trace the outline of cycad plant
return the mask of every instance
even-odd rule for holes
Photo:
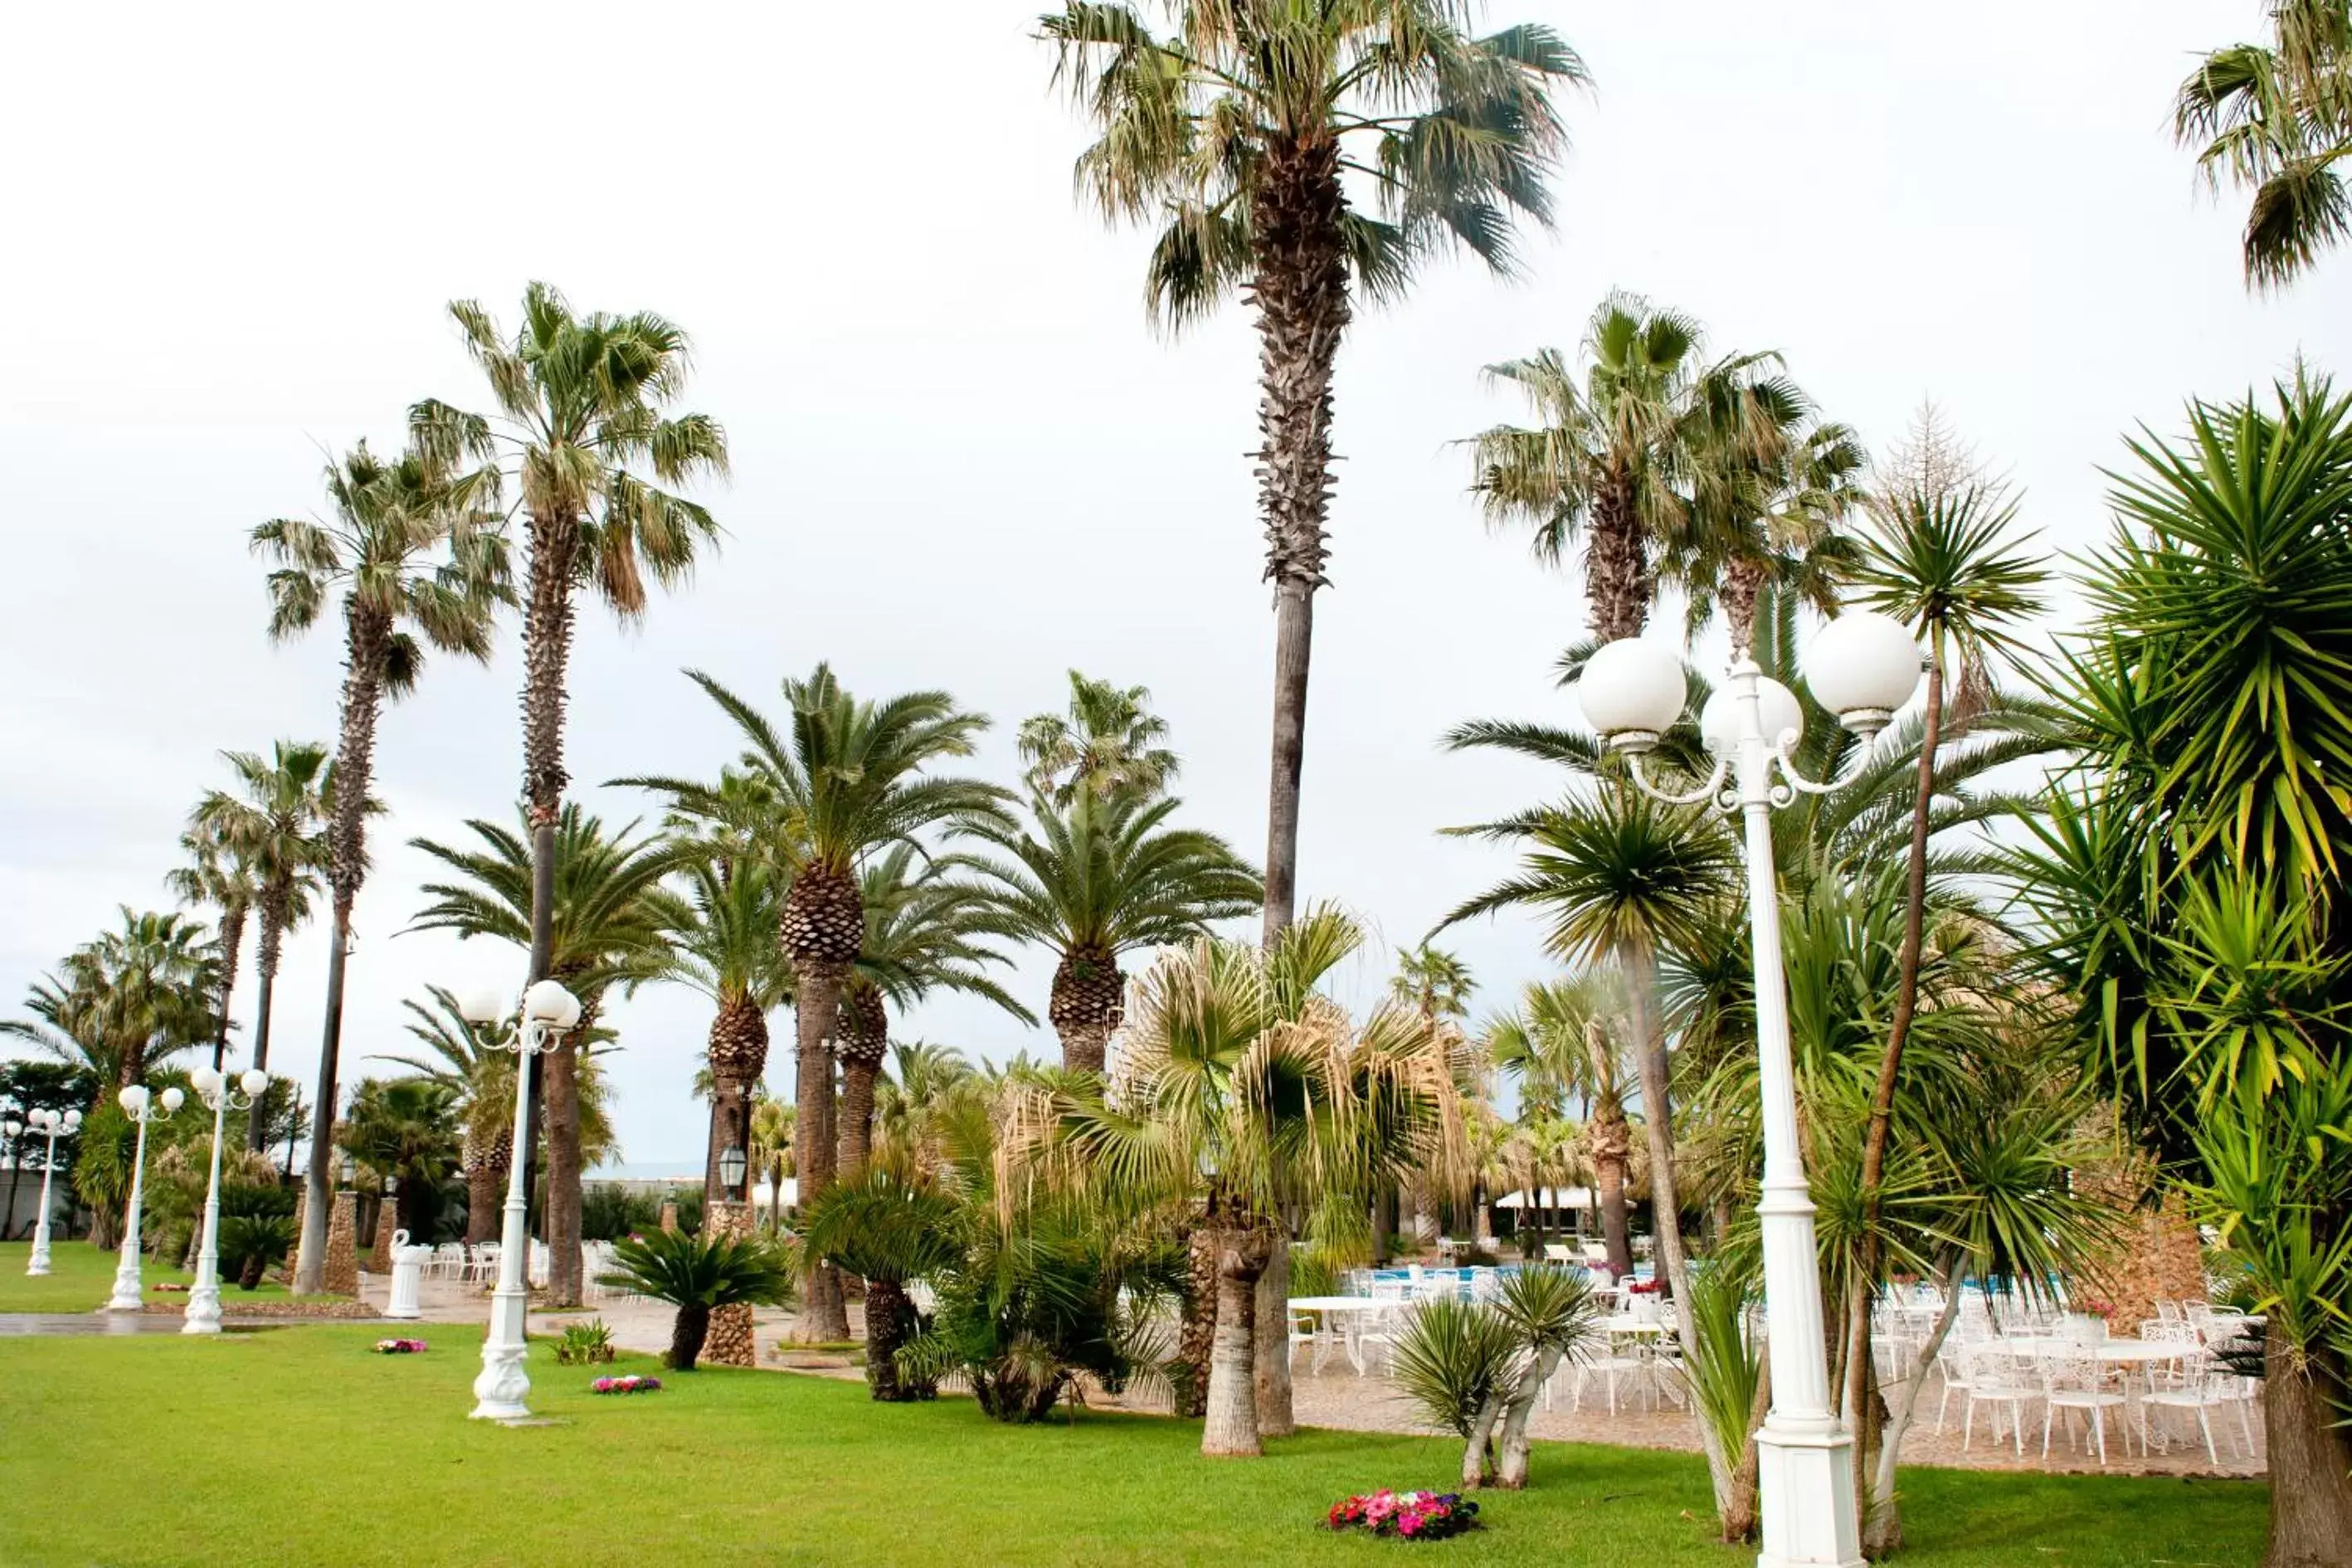
[[[656,974],[669,955],[665,935],[681,920],[678,900],[664,882],[688,858],[688,850],[669,838],[643,832],[634,820],[615,829],[569,804],[556,820],[548,973],[582,1001],[580,1023],[545,1059],[546,1230],[550,1254],[549,1294],[554,1303],[577,1305],[583,1285],[580,1229],[583,1173],[586,1168],[583,1058],[596,1036],[598,1013],[609,989],[631,990]],[[451,930],[463,938],[488,937],[527,948],[541,898],[536,883],[540,868],[530,807],[523,807],[520,832],[478,819],[467,823],[482,847],[467,849],[416,838],[410,845],[446,867],[456,879],[425,883],[419,890],[434,900],[414,917],[409,930]]]
[[[497,609],[510,599],[505,540],[489,517],[463,490],[453,465],[420,448],[386,463],[361,444],[326,471],[330,520],[278,519],[255,528],[252,547],[277,563],[268,579],[271,637],[281,640],[312,627],[340,592],[345,646],[340,737],[334,766],[338,787],[329,824],[327,876],[331,905],[325,1012],[296,1284],[305,1293],[322,1289],[344,983],[352,910],[367,868],[364,822],[373,789],[376,726],[383,705],[414,690],[427,647],[486,661]]]
[[[1059,805],[1044,794],[1032,795],[1029,826],[975,823],[974,835],[999,853],[978,861],[992,883],[990,898],[1003,930],[1057,956],[1047,1013],[1062,1043],[1065,1069],[1101,1072],[1107,1046],[1122,1016],[1127,981],[1118,961],[1127,951],[1186,942],[1203,933],[1212,922],[1246,913],[1262,903],[1263,889],[1254,871],[1214,834],[1169,825],[1182,802],[1173,797],[1082,790]]]
[[[1268,942],[1292,919],[1313,594],[1326,583],[1334,365],[1352,312],[1351,294],[1379,302],[1402,297],[1421,263],[1444,249],[1466,248],[1499,272],[1512,270],[1514,220],[1550,221],[1544,180],[1565,138],[1549,95],[1584,81],[1582,62],[1546,26],[1523,25],[1475,37],[1458,0],[1338,0],[1313,5],[1267,5],[1249,0],[1160,0],[1150,5],[1074,0],[1041,19],[1057,52],[1056,77],[1099,133],[1077,162],[1077,182],[1108,220],[1162,226],[1147,269],[1147,295],[1156,320],[1181,330],[1239,292],[1256,311],[1260,354],[1258,500],[1277,613],[1265,921]]]
[[[715,1309],[740,1304],[778,1305],[791,1299],[793,1270],[782,1249],[766,1240],[653,1230],[614,1243],[614,1268],[601,1276],[598,1282],[673,1305],[677,1309],[666,1366],[681,1373],[695,1371],[709,1332],[711,1313]]]
[[[906,1291],[911,1282],[941,1279],[964,1259],[965,1208],[956,1197],[932,1185],[911,1185],[885,1171],[872,1169],[849,1176],[804,1210],[801,1228],[803,1247],[866,1279],[866,1376],[875,1400],[887,1402],[930,1397],[937,1390],[933,1381],[901,1382],[898,1352],[924,1328]]]

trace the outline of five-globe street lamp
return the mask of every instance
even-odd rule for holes
[[[52,1178],[57,1168],[56,1142],[59,1136],[71,1136],[80,1129],[83,1114],[76,1108],[61,1113],[50,1109],[36,1107],[26,1114],[32,1130],[47,1136],[39,1209],[26,1272],[29,1277],[46,1277],[51,1272],[51,1233],[50,1225]]]
[[[145,1086],[134,1084],[121,1089],[117,1100],[126,1117],[137,1126],[133,1168],[119,1265],[107,1310],[140,1312],[144,1305],[141,1267],[141,1225],[143,1193],[143,1158],[148,1125],[169,1119],[185,1102],[184,1091],[176,1087],[167,1088],[156,1096]]]
[[[215,1114],[207,1192],[204,1210],[196,1277],[184,1311],[183,1334],[216,1334],[222,1331],[217,1254],[222,1141],[226,1114],[230,1110],[248,1110],[268,1089],[270,1076],[258,1068],[249,1069],[233,1081],[214,1067],[199,1067],[190,1075],[196,1094]]]
[[[526,1371],[527,1269],[530,1249],[524,1183],[531,1154],[528,1137],[530,1058],[553,1052],[580,1020],[581,1002],[555,980],[541,980],[523,993],[521,1026],[505,1045],[484,1045],[518,1053],[512,1155],[500,1243],[499,1273],[482,1354],[483,1367],[473,1386],[478,1404],[470,1414],[473,1418],[505,1420],[525,1419],[530,1415],[524,1400],[530,1387]],[[494,987],[468,993],[460,1002],[460,1014],[469,1025],[486,1025],[498,1021],[506,1012],[502,997]]]
[[[1744,816],[1764,1151],[1760,1214],[1772,1397],[1769,1413],[1757,1436],[1761,1531],[1759,1568],[1862,1564],[1851,1465],[1851,1439],[1831,1398],[1813,1216],[1800,1147],[1770,819],[1771,810],[1840,786],[1807,780],[1791,756],[1802,734],[1803,710],[1795,695],[1742,653],[1701,712],[1698,727],[1715,764],[1704,784],[1688,793],[1669,792],[1646,776],[1643,760],[1685,711],[1687,691],[1682,661],[1666,647],[1630,638],[1612,642],[1591,656],[1580,680],[1580,700],[1588,719],[1626,762],[1633,783],[1655,798],[1684,805],[1708,799]],[[1849,612],[1830,623],[1810,650],[1805,665],[1811,693],[1867,748],[1918,686],[1921,651],[1904,626],[1874,612]]]

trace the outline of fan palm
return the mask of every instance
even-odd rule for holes
[[[432,1191],[459,1163],[464,1125],[461,1091],[455,1086],[430,1077],[362,1081],[356,1086],[338,1137],[339,1147],[388,1184],[395,1184],[396,1217],[388,1214],[381,1223],[395,1223],[420,1239],[428,1234]]]
[[[318,891],[329,861],[325,825],[333,814],[334,769],[324,745],[279,740],[268,758],[249,752],[223,753],[239,784],[238,792],[210,791],[195,809],[195,826],[250,864],[255,885],[252,904],[257,913],[257,998],[253,1041],[253,1066],[267,1068],[271,1036],[274,987],[285,936],[309,918],[310,897]],[[247,1147],[257,1152],[261,1146],[261,1107],[257,1102],[248,1119]],[[365,815],[381,813],[380,802],[362,803]]]
[[[1620,292],[1602,300],[1587,328],[1582,374],[1555,348],[1486,368],[1488,381],[1519,387],[1541,423],[1534,427],[1498,426],[1474,438],[1474,486],[1490,523],[1528,523],[1538,559],[1558,563],[1581,536],[1589,628],[1601,642],[1638,635],[1648,619],[1660,568],[1687,555],[1682,574],[1696,577],[1707,552],[1690,548],[1702,522],[1714,522],[1715,551],[1750,564],[1757,551],[1723,542],[1745,531],[1749,516],[1769,503],[1756,477],[1790,469],[1787,449],[1802,417],[1801,395],[1765,373],[1777,363],[1773,354],[1736,354],[1706,363],[1702,330],[1695,319]]]
[[[1625,1110],[1622,1058],[1626,1029],[1622,986],[1598,971],[1570,978],[1528,984],[1518,1008],[1488,1023],[1486,1047],[1496,1066],[1518,1079],[1522,1115],[1538,1123],[1563,1116],[1571,1099],[1580,1102],[1586,1120],[1585,1135],[1610,1269],[1621,1279],[1633,1271],[1629,1221],[1631,1128]]]
[[[917,691],[879,702],[859,701],[844,689],[828,665],[820,664],[808,679],[782,681],[790,718],[782,730],[716,679],[697,670],[687,672],[737,725],[746,746],[735,767],[734,805],[765,801],[774,809],[759,847],[788,867],[792,879],[780,922],[781,940],[795,976],[801,1200],[811,1203],[830,1184],[836,1163],[832,1040],[838,1025],[842,994],[862,947],[866,924],[857,868],[868,854],[932,831],[1001,817],[1005,791],[978,781],[926,773],[939,761],[970,755],[987,717],[961,710],[944,691]],[[616,781],[669,795],[673,812],[703,820],[725,820],[731,805],[726,788],[671,778],[640,777]],[[836,1278],[828,1272],[812,1281],[802,1330],[818,1343],[847,1337],[846,1313]]]
[[[1386,1005],[1358,1028],[1315,986],[1362,943],[1361,929],[1335,911],[1318,909],[1286,930],[1269,951],[1203,938],[1163,957],[1140,981],[1115,1100],[1099,1100],[1089,1079],[1035,1088],[1021,1099],[1014,1148],[1056,1184],[1087,1193],[1106,1206],[1199,1213],[1213,1245],[1217,1307],[1202,1450],[1209,1454],[1258,1454],[1260,1429],[1288,1430],[1287,1382],[1272,1380],[1273,1408],[1261,1408],[1259,1373],[1280,1355],[1281,1333],[1261,1336],[1259,1283],[1271,1268],[1277,1285],[1286,1279],[1288,1243],[1276,1216],[1297,1208],[1362,1208],[1373,1193],[1423,1171],[1452,1182],[1465,1163],[1452,1061],[1437,1032],[1410,1009]]]
[[[1171,945],[1196,938],[1213,921],[1245,914],[1263,900],[1258,878],[1221,838],[1206,832],[1167,826],[1182,803],[1176,798],[1081,792],[1064,805],[1033,795],[1028,828],[975,823],[973,835],[1002,853],[980,863],[993,883],[990,898],[1005,931],[1055,952],[1057,959],[1048,1006],[1067,1070],[1099,1072],[1123,1007],[1127,983],[1118,958],[1135,948]]]
[[[271,637],[286,638],[313,626],[340,591],[345,637],[345,668],[335,773],[339,786],[329,823],[327,878],[332,900],[325,1015],[296,1285],[308,1293],[322,1288],[344,983],[352,910],[367,868],[364,820],[373,788],[376,726],[383,705],[415,689],[427,647],[486,661],[497,608],[510,600],[505,539],[457,484],[452,467],[416,448],[385,463],[362,443],[326,471],[331,520],[273,519],[253,530],[253,548],[278,563],[268,579]]]
[[[980,1091],[980,1080],[961,1051],[919,1041],[894,1045],[892,1074],[877,1082],[872,1165],[911,1185],[934,1177],[947,1163],[950,1126]]]
[[[1166,27],[1156,33],[1137,5],[1074,0],[1041,21],[1058,55],[1056,76],[1100,133],[1077,162],[1077,181],[1108,220],[1164,224],[1147,268],[1147,294],[1156,318],[1181,329],[1240,291],[1256,310],[1260,352],[1258,493],[1277,614],[1265,921],[1268,941],[1292,918],[1313,593],[1325,584],[1333,370],[1357,290],[1376,302],[1402,296],[1418,265],[1438,250],[1462,246],[1501,272],[1513,268],[1513,220],[1550,221],[1544,179],[1565,139],[1549,95],[1586,79],[1581,61],[1547,27],[1523,25],[1473,37],[1454,0],[1339,0],[1311,6],[1259,5],[1246,0],[1160,0]]]
[[[0,1022],[0,1031],[25,1039],[56,1060],[88,1068],[96,1080],[97,1104],[110,1102],[118,1089],[142,1081],[151,1065],[209,1039],[216,1022],[218,950],[197,923],[175,913],[136,913],[124,906],[119,926],[76,948],[55,971],[30,987],[26,1006],[34,1018]]]
[[[1123,688],[1069,670],[1070,697],[1066,714],[1038,714],[1024,721],[1015,736],[1028,789],[1066,809],[1081,791],[1155,795],[1164,790],[1180,770],[1177,754],[1159,743],[1168,735],[1168,722],[1149,710],[1150,691],[1141,686]]]
[[[383,1058],[449,1086],[457,1095],[457,1112],[464,1126],[460,1161],[467,1188],[467,1243],[477,1244],[495,1238],[500,1223],[499,1206],[513,1153],[512,1113],[516,1058],[509,1047],[516,1024],[509,1016],[480,1024],[467,1020],[456,994],[438,985],[427,987],[431,1007],[408,999],[402,1005],[411,1016],[404,1027],[429,1053],[424,1056],[387,1055]]]
[[[258,889],[251,868],[234,847],[201,827],[194,826],[182,834],[180,844],[186,861],[165,876],[166,886],[186,905],[209,906],[217,911],[215,946],[218,955],[219,993],[215,1005],[217,1032],[213,1042],[213,1066],[218,1071],[226,1054],[231,1025],[230,1009],[246,923]]]
[[[728,472],[724,429],[705,414],[667,414],[689,374],[690,346],[684,331],[653,312],[579,315],[550,285],[533,281],[524,291],[521,326],[509,341],[478,302],[453,300],[449,309],[499,406],[494,416],[467,413],[435,399],[421,400],[409,410],[412,437],[444,464],[482,460],[471,489],[486,501],[502,493],[505,464],[511,463],[529,535],[524,632],[524,782],[535,863],[530,979],[552,973],[552,857],[564,787],[562,733],[576,590],[589,587],[625,622],[644,614],[647,579],[666,587],[683,580],[719,530],[704,506],[661,488]]]
[[[1807,604],[1823,615],[1834,612],[1840,585],[1860,562],[1859,548],[1839,524],[1862,500],[1861,477],[1868,460],[1856,435],[1846,426],[1812,421],[1810,400],[1786,378],[1769,376],[1726,389],[1745,416],[1719,418],[1731,431],[1727,452],[1706,461],[1723,474],[1721,483],[1702,487],[1684,516],[1683,532],[1665,541],[1662,563],[1665,574],[1683,587],[1687,602],[1686,633],[1692,639],[1718,611],[1726,624],[1735,656],[1752,647],[1760,595],[1769,584],[1784,602]]]
[[[635,821],[609,832],[601,819],[567,804],[557,816],[548,975],[564,984],[583,1004],[580,1024],[545,1060],[547,1190],[545,1205],[551,1300],[576,1305],[582,1287],[580,1207],[584,1168],[582,1060],[605,993],[615,986],[626,992],[657,974],[668,953],[664,935],[680,921],[679,900],[662,885],[691,852],[671,839],[640,833]],[[477,818],[467,823],[483,847],[463,850],[420,838],[410,846],[438,860],[460,879],[424,884],[421,890],[434,900],[414,917],[409,930],[454,930],[461,938],[489,937],[527,948],[534,940],[539,859],[533,812],[524,805],[519,832]]]
[[[2352,207],[2336,165],[2352,149],[2352,10],[2341,0],[2272,0],[2270,41],[2232,45],[2209,53],[2174,95],[2174,132],[2179,145],[2197,148],[2200,176],[2216,192],[2224,182],[2252,193],[2241,247],[2246,279],[2253,288],[2281,287],[2303,275],[2352,227]]]
[[[837,1160],[842,1180],[861,1175],[870,1155],[877,1077],[889,1050],[888,1007],[912,1005],[935,991],[979,996],[1034,1027],[1037,1019],[985,972],[1010,960],[982,939],[1001,932],[987,889],[959,876],[970,867],[957,857],[920,858],[916,845],[900,842],[867,861],[859,879],[867,930],[845,990],[836,1044],[842,1058],[842,1089]]]
[[[1397,973],[1391,979],[1390,994],[1396,999],[1410,1004],[1433,1023],[1440,1018],[1458,1020],[1468,1016],[1468,1000],[1477,987],[1469,967],[1454,953],[1439,949],[1425,941],[1414,948],[1399,953]]]

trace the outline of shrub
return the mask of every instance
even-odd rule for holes
[[[226,1214],[221,1221],[218,1240],[219,1267],[225,1276],[233,1277],[240,1288],[248,1290],[257,1289],[266,1272],[287,1257],[296,1241],[295,1222],[289,1214]]]
[[[616,1353],[610,1327],[599,1318],[583,1322],[573,1322],[565,1326],[554,1347],[559,1364],[590,1364],[614,1362]]]

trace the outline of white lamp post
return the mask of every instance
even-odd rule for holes
[[[1771,809],[1838,786],[1805,780],[1790,755],[1802,733],[1802,710],[1795,696],[1743,655],[1701,713],[1700,729],[1715,766],[1700,788],[1679,795],[1653,784],[1641,759],[1681,716],[1686,697],[1681,661],[1671,650],[1633,638],[1609,643],[1590,659],[1579,686],[1586,716],[1627,762],[1633,782],[1654,797],[1683,805],[1710,798],[1744,816],[1764,1148],[1760,1205],[1772,1403],[1758,1438],[1761,1517],[1760,1568],[1862,1564],[1850,1460],[1852,1437],[1838,1417],[1829,1384],[1813,1217],[1800,1148],[1770,822]],[[1873,613],[1855,611],[1830,624],[1805,661],[1811,691],[1866,745],[1916,689],[1920,652],[1902,625]]]
[[[200,1067],[190,1075],[198,1096],[215,1113],[208,1183],[196,1274],[184,1314],[183,1334],[217,1334],[222,1331],[217,1254],[222,1136],[227,1110],[247,1110],[268,1089],[270,1076],[258,1069],[248,1069],[233,1082],[214,1067]]]
[[[141,1272],[141,1223],[143,1191],[143,1158],[148,1125],[170,1118],[184,1102],[184,1091],[173,1086],[154,1096],[144,1085],[130,1085],[121,1090],[117,1100],[127,1117],[137,1125],[132,1182],[126,1210],[125,1231],[108,1310],[138,1312],[143,1309],[143,1291]]]
[[[578,999],[554,980],[541,980],[524,993],[521,1025],[507,1047],[519,1054],[512,1154],[501,1237],[499,1278],[482,1354],[483,1367],[473,1386],[478,1401],[472,1417],[510,1421],[528,1417],[529,1378],[525,1370],[529,1238],[523,1180],[532,1152],[527,1141],[529,1058],[559,1048],[563,1036],[576,1026],[582,1010]],[[469,993],[459,1004],[462,1016],[472,1025],[494,1023],[505,1012],[501,997],[494,988]]]
[[[69,1136],[79,1130],[83,1114],[77,1109],[59,1113],[53,1110],[37,1108],[27,1114],[33,1129],[47,1135],[40,1205],[26,1275],[42,1278],[51,1273],[50,1228],[51,1184],[57,1165],[55,1144],[60,1135]]]

